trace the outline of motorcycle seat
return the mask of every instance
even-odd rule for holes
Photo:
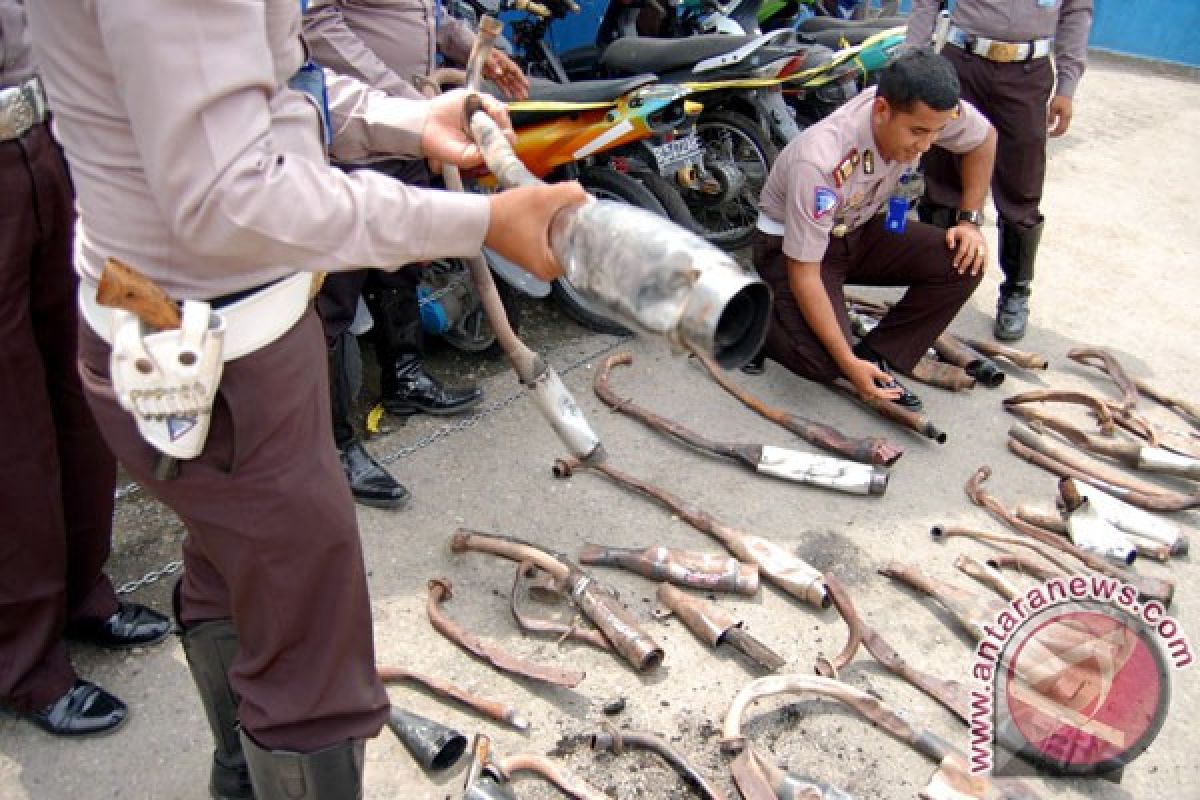
[[[531,83],[529,94],[529,102],[563,102],[590,103],[614,101],[620,97],[634,90],[655,82],[657,78],[654,74],[644,73],[633,77],[607,80],[593,80],[573,82],[564,84],[547,81],[538,81]]]
[[[890,29],[886,27],[881,28],[873,27],[859,27],[857,28],[833,28],[814,32],[802,31],[797,35],[802,42],[823,45],[837,51],[847,46],[854,46],[859,44],[874,35]]]
[[[601,65],[612,71],[631,74],[646,72],[670,72],[691,67],[701,61],[732,52],[762,37],[751,35],[741,36],[721,34],[703,34],[680,39],[664,39],[644,37],[621,38],[609,45],[601,55]]]
[[[802,32],[815,32],[829,30],[843,30],[859,28],[867,28],[884,29],[898,26],[902,27],[908,25],[908,19],[904,17],[891,16],[857,20],[851,20],[822,16],[815,16],[802,20],[797,29]]]

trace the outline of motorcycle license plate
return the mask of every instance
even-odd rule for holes
[[[665,176],[670,175],[689,162],[701,160],[704,149],[702,142],[697,134],[691,134],[660,144],[650,146],[656,160],[659,173]]]

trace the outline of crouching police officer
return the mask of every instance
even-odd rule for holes
[[[992,192],[999,219],[999,262],[1003,273],[993,333],[1001,341],[1019,340],[1025,333],[1036,257],[1045,221],[1040,209],[1045,175],[1047,137],[1066,134],[1072,117],[1074,92],[1085,69],[1087,41],[1093,14],[1093,0],[957,0],[951,16],[951,25],[942,53],[950,60],[961,82],[963,98],[978,107],[999,132]],[[924,160],[926,195],[918,210],[923,220],[944,227],[951,227],[960,213],[978,208],[964,204],[958,190],[959,163],[952,153],[934,150]],[[939,0],[914,0],[907,35],[908,44],[924,45],[930,42]]]
[[[80,358],[85,390],[109,445],[137,481],[172,508],[188,528],[178,606],[184,649],[216,740],[211,789],[217,797],[360,797],[364,740],[379,733],[389,705],[375,669],[370,608],[354,506],[329,434],[330,409],[322,330],[308,298],[311,272],[404,264],[437,257],[474,255],[484,243],[548,280],[560,273],[548,246],[547,227],[554,212],[585,197],[576,184],[518,190],[489,197],[416,189],[369,170],[347,174],[326,165],[326,131],[335,157],[347,160],[400,154],[470,165],[480,155],[462,131],[462,93],[423,103],[389,98],[356,82],[306,67],[297,0],[90,0],[40,0],[29,8],[35,47],[76,185],[81,213],[75,260],[81,280]],[[185,301],[179,330],[155,330],[96,303],[97,281],[109,256],[137,267],[172,299]],[[173,480],[156,477],[155,464],[163,452],[186,456]],[[509,124],[500,104],[484,101],[498,123]],[[289,88],[289,79],[309,86],[311,95]]]
[[[893,378],[893,367],[907,373],[954,317],[980,282],[987,259],[986,243],[975,220],[963,219],[947,232],[906,218],[908,200],[897,191],[903,177],[914,169],[920,156],[934,145],[963,154],[962,191],[964,207],[978,210],[984,201],[994,158],[995,132],[979,112],[959,99],[959,85],[949,64],[928,48],[902,53],[882,72],[879,83],[797,137],[780,153],[764,185],[754,247],[754,263],[774,292],[773,316],[763,354],[800,376],[825,383],[844,375],[863,396],[892,400],[910,409],[921,408],[921,400]],[[849,284],[910,287],[873,330],[852,349],[843,286]]]

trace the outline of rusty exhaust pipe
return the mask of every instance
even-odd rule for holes
[[[593,750],[611,752],[618,756],[623,754],[627,748],[647,750],[658,755],[679,774],[681,778],[705,800],[726,800],[726,794],[712,784],[677,750],[661,737],[653,733],[638,731],[619,731],[605,722],[603,731],[591,735],[590,745]]]
[[[432,625],[440,633],[463,649],[500,670],[554,685],[570,688],[577,686],[586,677],[584,672],[535,663],[515,655],[493,644],[487,643],[449,618],[442,610],[441,603],[452,596],[452,588],[448,579],[434,579],[428,583],[429,593],[426,609]]]
[[[859,463],[759,444],[718,442],[710,440],[679,423],[660,416],[633,403],[630,399],[619,396],[609,386],[609,375],[614,366],[632,364],[633,356],[628,353],[619,353],[606,358],[594,380],[594,390],[603,402],[616,411],[628,414],[654,430],[676,439],[695,449],[733,460],[754,472],[853,494],[882,495],[886,489],[889,474],[883,469]]]
[[[971,376],[960,366],[935,360],[923,355],[909,372],[912,377],[925,384],[950,391],[961,391],[973,388],[977,382],[975,377]]]
[[[753,411],[791,432],[808,443],[858,462],[884,466],[890,466],[903,455],[903,449],[883,438],[876,437],[864,438],[849,437],[832,427],[768,405],[730,380],[714,362],[704,354],[696,353],[696,358],[716,383]]]
[[[581,779],[556,764],[547,757],[530,753],[525,753],[506,757],[493,762],[492,767],[498,774],[502,782],[508,783],[516,772],[531,772],[549,782],[565,795],[574,800],[612,800],[609,796],[591,786]]]
[[[838,678],[840,670],[852,661],[860,645],[864,646],[872,657],[891,672],[931,697],[965,723],[969,723],[969,689],[960,682],[930,675],[919,670],[902,657],[879,633],[865,622],[857,611],[846,587],[835,576],[827,575],[826,580],[833,603],[847,625],[849,637],[841,652],[832,659],[819,654],[816,661],[816,673],[827,678]]]
[[[455,700],[495,721],[506,724],[523,733],[527,733],[531,726],[529,722],[518,710],[503,703],[478,696],[448,681],[398,667],[379,665],[376,670],[384,683],[408,681],[420,684],[439,696]]]
[[[560,585],[566,588],[571,598],[587,618],[600,630],[621,656],[639,671],[654,669],[662,663],[665,654],[662,648],[642,630],[633,615],[622,606],[615,595],[562,554],[553,554],[536,545],[515,538],[459,528],[451,539],[451,550],[456,553],[471,551],[488,553],[506,558],[518,563],[529,562],[553,576]]]
[[[993,358],[1003,358],[1020,367],[1032,370],[1043,370],[1048,369],[1049,364],[1046,358],[1038,354],[1021,350],[994,342],[963,338],[962,342],[967,346],[986,356]]]
[[[755,680],[740,690],[734,699],[726,715],[721,743],[723,752],[734,754],[741,752],[749,746],[741,729],[741,718],[752,702],[766,697],[783,694],[806,694],[831,699],[853,710],[866,720],[917,751],[938,765],[938,769],[921,796],[937,800],[968,797],[1012,800],[1037,798],[1035,794],[1022,785],[1004,787],[982,775],[972,775],[968,772],[965,758],[955,749],[931,731],[914,727],[907,716],[900,714],[873,696],[839,681],[818,676],[769,676]]]
[[[1092,570],[1123,581],[1136,587],[1141,597],[1159,600],[1167,608],[1170,604],[1174,590],[1174,582],[1126,571],[1111,564],[1104,559],[1075,546],[1054,534],[1022,521],[1006,508],[994,497],[983,489],[983,484],[991,474],[991,468],[983,465],[969,479],[965,488],[968,495],[975,504],[985,509],[1018,531],[1032,537],[1042,544],[1066,553],[1079,560]]]
[[[576,460],[558,459],[553,470],[556,477],[566,478],[582,467],[593,467],[619,485],[658,502],[670,509],[698,530],[714,537],[741,560],[757,564],[761,573],[783,591],[818,608],[828,608],[829,602],[821,574],[810,565],[779,545],[765,538],[748,533],[724,524],[694,504],[620,471],[606,464],[586,465]]]
[[[944,444],[948,438],[947,434],[942,430],[925,414],[904,409],[892,401],[870,397],[864,398],[843,378],[836,378],[829,386],[859,403],[873,410],[881,416],[940,444]]]
[[[934,349],[943,360],[962,368],[970,376],[975,378],[979,383],[988,388],[996,388],[1005,380],[1006,375],[995,362],[970,348],[950,333],[943,333],[934,341]]]
[[[578,552],[579,563],[589,566],[595,565],[621,568],[650,579],[702,590],[728,592],[749,596],[757,594],[760,586],[759,569],[756,564],[744,564],[727,556],[654,546],[642,549],[609,547],[588,543]]]
[[[657,590],[657,599],[680,619],[691,632],[714,649],[723,644],[728,644],[751,660],[761,668],[771,672],[777,671],[786,664],[786,660],[745,630],[745,623],[717,605],[701,598],[688,595],[670,584],[660,583]]]

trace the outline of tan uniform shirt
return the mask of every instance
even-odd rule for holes
[[[29,32],[25,16],[24,0],[0,0],[0,88],[19,85],[34,75],[34,70]]]
[[[305,60],[298,0],[36,0],[28,9],[37,59],[74,179],[80,216],[76,239],[76,265],[85,279],[96,280],[106,256],[117,257],[138,268],[176,299],[204,299],[254,287],[296,272],[394,266],[444,256],[467,256],[478,252],[489,221],[486,197],[411,188],[370,170],[347,174],[327,166],[318,109],[307,95],[287,88],[286,81]],[[327,73],[335,158],[355,161],[381,155],[419,155],[426,110],[423,104],[391,98],[358,82]]]
[[[1004,42],[1025,42],[1053,37],[1057,81],[1055,94],[1071,98],[1085,69],[1087,44],[1093,17],[1093,0],[957,0],[951,14],[951,23],[970,34]],[[906,40],[908,44],[926,45],[930,42],[939,5],[938,0],[913,0]]]
[[[436,52],[440,51],[453,61],[465,65],[475,38],[474,32],[462,21],[441,10],[439,19],[439,0],[313,0],[304,16],[304,35],[313,58],[324,66],[343,74],[353,76],[375,88],[393,95],[420,98],[411,81],[414,76],[427,77],[436,66]]]
[[[781,151],[772,168],[760,197],[760,213],[776,228],[783,226],[783,251],[788,257],[801,262],[821,262],[835,225],[843,225],[846,232],[862,226],[882,208],[900,182],[903,175],[916,168],[917,162],[886,161],[878,152],[871,128],[871,107],[877,91],[872,86],[825,119],[801,133]],[[950,121],[938,138],[937,145],[956,153],[967,153],[982,144],[992,126],[972,105],[963,101],[959,115]]]

